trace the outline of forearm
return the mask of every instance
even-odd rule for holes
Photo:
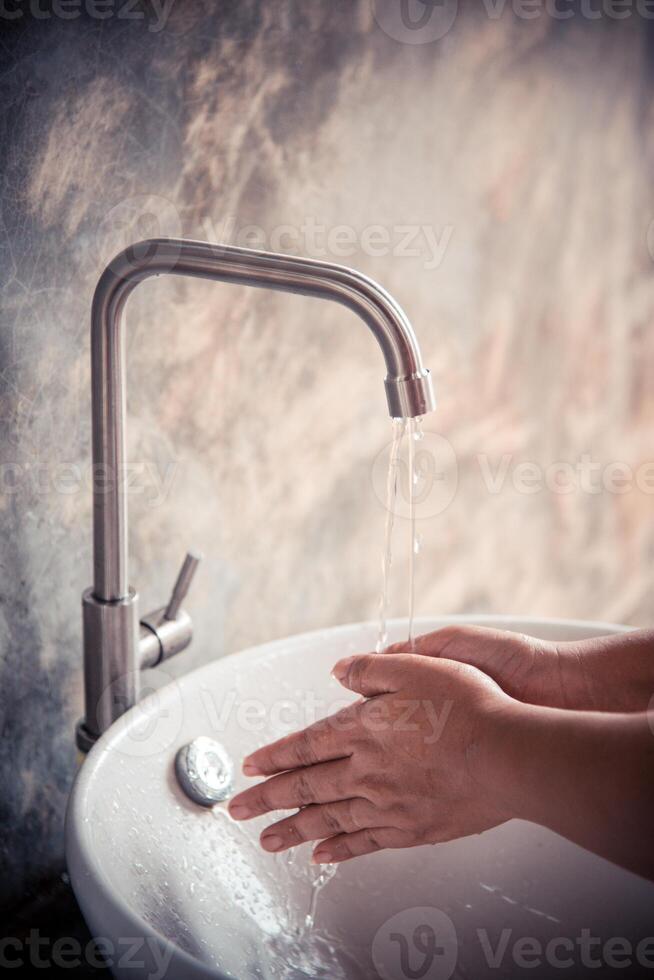
[[[646,714],[604,714],[517,705],[493,719],[478,758],[478,778],[485,781],[487,791],[493,795],[496,805],[513,816],[541,824],[582,846],[640,874],[654,879],[654,736]]]
[[[630,632],[575,642],[561,643],[557,645],[561,682],[565,697],[565,706],[587,710],[620,712],[647,711],[654,694],[654,630],[639,630]]]

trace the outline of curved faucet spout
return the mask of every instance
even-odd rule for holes
[[[125,414],[124,347],[121,312],[128,297],[137,284],[148,277],[166,274],[189,276],[272,289],[334,300],[350,308],[364,320],[380,345],[387,369],[385,385],[391,417],[412,417],[427,414],[434,406],[430,373],[423,367],[417,340],[407,316],[389,294],[368,277],[346,267],[303,258],[189,240],[153,239],[134,244],[117,255],[105,270],[98,283],[93,299],[92,324],[93,460],[96,473],[104,474],[109,486],[96,487],[94,502],[94,595],[103,601],[114,601],[128,596],[126,500],[118,485],[125,470]]]
[[[429,375],[422,365],[418,344],[410,322],[398,303],[377,282],[347,267],[311,259],[189,240],[153,239],[131,245],[113,259],[98,282],[93,302],[93,344],[100,344],[103,336],[120,330],[120,313],[125,300],[137,283],[148,277],[169,274],[196,277],[306,295],[335,301],[350,308],[364,320],[379,343],[387,368],[387,397],[391,417],[406,418],[426,414],[434,407]]]
[[[373,280],[351,269],[326,262],[211,243],[172,239],[155,239],[138,242],[119,253],[106,268],[97,285],[92,304],[92,386],[94,489],[94,586],[85,595],[85,676],[87,709],[86,730],[95,736],[136,700],[135,682],[124,683],[111,699],[121,703],[98,707],[99,694],[116,682],[117,677],[136,671],[138,639],[135,632],[136,594],[129,590],[128,573],[125,418],[126,414],[124,332],[121,315],[126,301],[137,284],[148,277],[166,274],[189,276],[307,295],[332,300],[350,308],[365,322],[378,342],[386,364],[385,390],[391,417],[416,417],[427,413],[435,407],[430,374],[423,366],[418,344],[410,322],[396,301]]]

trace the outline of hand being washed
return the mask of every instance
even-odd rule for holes
[[[280,809],[301,808],[299,812],[272,825],[261,836],[264,849],[277,852],[308,840],[323,840],[314,853],[316,863],[336,862],[388,847],[403,847],[446,840],[478,832],[502,822],[510,816],[498,803],[488,783],[479,780],[480,754],[494,715],[510,708],[511,700],[494,681],[472,666],[405,654],[393,656],[363,655],[340,661],[332,672],[344,686],[363,695],[365,699],[314,725],[253,753],[243,764],[245,774],[273,777],[234,797],[228,809],[235,819],[246,819]]]
[[[531,704],[581,710],[629,712],[646,710],[654,691],[654,631],[642,630],[572,642],[547,642],[523,634],[472,626],[450,626],[416,638],[413,644],[394,644],[385,653],[395,654],[407,652],[465,663],[476,667],[494,679],[505,692],[517,699]]]
[[[243,761],[245,775],[270,777],[233,798],[228,808],[234,819],[244,820],[278,810],[298,810],[268,827],[260,837],[267,851],[281,851],[306,841],[320,841],[313,854],[316,863],[333,863],[378,850],[445,841],[483,831],[515,816],[541,824],[615,862],[654,879],[654,839],[650,833],[654,801],[654,718],[645,710],[652,690],[653,635],[645,632],[554,646],[519,635],[452,627],[416,640],[416,652],[355,656],[339,662],[333,672],[341,683],[364,698],[332,716],[257,751]],[[597,681],[585,677],[588,667],[599,672]]]

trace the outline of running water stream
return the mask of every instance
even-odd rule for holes
[[[379,626],[376,652],[380,653],[386,645],[388,638],[387,627],[390,575],[392,563],[392,535],[394,524],[399,479],[400,457],[400,451],[407,424],[405,419],[392,419],[393,432],[386,485],[386,510],[384,540],[384,547],[382,555],[382,587],[379,603]]]
[[[398,489],[402,492],[407,506],[410,537],[408,568],[408,621],[407,642],[413,645],[413,636],[415,597],[415,561],[419,549],[416,528],[416,516],[415,509],[417,484],[419,477],[416,465],[416,445],[423,437],[420,419],[392,419],[393,430],[386,484],[386,510],[383,553],[382,558],[382,587],[379,603],[379,626],[376,652],[380,654],[388,643],[387,619],[388,615],[390,577],[392,562],[392,541],[396,510],[398,506]],[[300,939],[306,938],[314,928],[317,902],[320,891],[335,876],[338,866],[334,864],[321,865],[312,879],[308,912],[300,928]],[[401,479],[402,460],[401,456],[402,444],[405,437],[407,451],[405,479]]]
[[[415,598],[415,562],[419,547],[416,526],[415,508],[419,475],[416,464],[417,456],[416,445],[423,437],[420,419],[394,419],[386,488],[386,511],[383,554],[382,559],[382,588],[379,604],[379,627],[376,652],[381,653],[388,643],[387,619],[388,615],[390,576],[392,564],[392,542],[395,516],[399,506],[398,489],[402,492],[406,505],[410,534],[408,568],[408,625],[407,642],[413,644],[413,633]],[[406,461],[401,460],[402,443],[406,438]],[[400,479],[404,472],[405,478]]]
[[[308,914],[306,915],[303,926],[303,935],[305,935],[313,929],[315,922],[315,918],[318,896],[323,887],[333,878],[336,873],[338,866],[337,864],[327,864],[319,866],[319,872],[312,882],[311,894]]]
[[[409,646],[413,649],[414,635],[413,637],[415,601],[415,571],[416,557],[419,551],[419,543],[417,533],[415,508],[416,504],[419,475],[416,463],[417,457],[417,449],[416,445],[423,437],[420,418],[409,419],[408,426],[408,463],[407,481],[408,513],[410,536],[409,565],[408,572],[408,634],[407,639]],[[386,542],[386,548],[389,552],[391,548],[390,542]]]

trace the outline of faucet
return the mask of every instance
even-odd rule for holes
[[[295,293],[335,301],[355,311],[372,332],[379,345],[386,364],[385,392],[391,418],[411,418],[426,414],[435,407],[430,372],[423,367],[418,344],[409,320],[394,299],[373,280],[347,267],[321,261],[224,245],[177,239],[150,239],[128,246],[111,261],[99,279],[92,302],[91,341],[93,493],[93,586],[82,593],[83,623],[85,718],[77,724],[76,739],[80,751],[87,752],[100,735],[138,700],[140,673],[186,648],[192,639],[192,623],[181,605],[199,561],[198,554],[187,555],[168,604],[139,620],[137,592],[129,586],[127,521],[125,344],[122,314],[127,299],[141,280],[165,274],[188,276]]]

